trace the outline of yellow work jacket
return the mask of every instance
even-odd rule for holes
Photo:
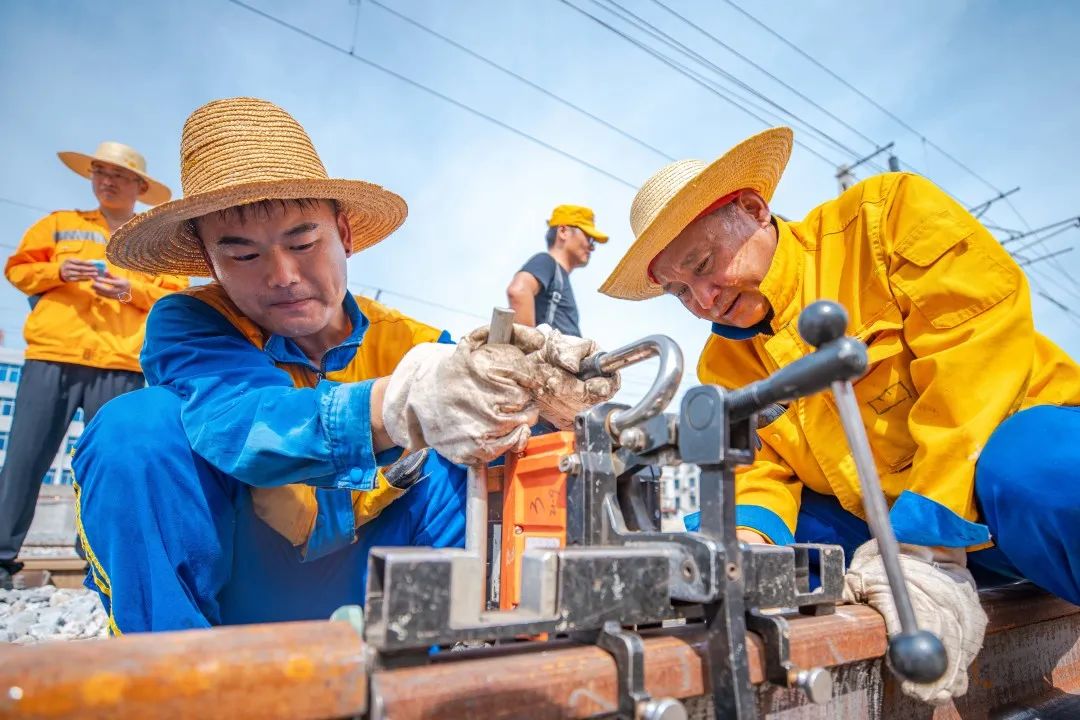
[[[316,387],[321,375],[327,380],[344,383],[360,382],[390,375],[405,354],[416,344],[449,340],[444,332],[419,322],[368,298],[350,295],[346,300],[346,306],[359,314],[352,318],[354,329],[366,319],[361,341],[354,349],[341,347],[331,351],[349,353],[347,358],[336,357],[333,368],[319,374],[304,357],[289,362],[282,337],[270,335],[243,314],[217,283],[190,289],[182,293],[204,302],[223,316],[250,342],[273,358],[275,365],[288,373],[295,387]],[[341,508],[320,507],[316,488],[308,484],[298,483],[268,487],[251,487],[254,510],[258,516],[302,551],[308,560],[320,556],[356,539],[352,531],[375,517],[404,491],[390,485],[379,471],[372,490],[353,490],[322,490],[324,502],[341,497],[350,498],[352,518],[351,527],[345,529],[342,522],[329,523],[334,529],[325,531],[317,526],[321,516],[324,520]],[[370,427],[357,428],[357,432],[370,433]],[[339,535],[344,531],[348,536],[328,537],[327,533]]]
[[[761,290],[773,308],[771,331],[742,341],[711,336],[697,368],[702,382],[734,388],[762,378],[812,351],[797,333],[799,312],[818,298],[839,301],[850,315],[848,333],[867,343],[870,369],[853,386],[899,539],[917,543],[974,548],[991,540],[974,501],[974,469],[981,450],[996,427],[1011,414],[1034,405],[1080,405],[1080,368],[1054,344],[1034,330],[1028,285],[1024,274],[1000,244],[974,217],[928,180],[911,174],[884,174],[862,182],[813,210],[801,223],[776,220],[779,242]],[[778,544],[793,541],[803,487],[835,497],[847,511],[864,518],[858,479],[831,394],[822,393],[798,400],[759,433],[763,445],[754,463],[736,474],[738,525],[756,530]]]
[[[91,288],[91,281],[65,282],[60,279],[60,266],[67,259],[103,260],[110,233],[107,222],[100,211],[56,211],[34,224],[26,233],[16,251],[6,262],[5,275],[14,286],[31,297],[32,309],[24,327],[27,359],[70,363],[105,369],[140,371],[139,355],[143,342],[146,316],[154,302],[168,293],[188,287],[188,278],[164,275],[155,276],[106,265],[112,275],[129,279],[131,299],[124,301],[101,297]]]

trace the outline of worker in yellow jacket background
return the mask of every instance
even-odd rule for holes
[[[690,160],[667,165],[640,188],[630,214],[636,240],[600,291],[636,301],[670,292],[692,313],[712,323],[712,333],[699,362],[701,381],[733,388],[761,379],[814,350],[796,332],[799,313],[817,299],[836,300],[848,310],[849,333],[868,345],[869,371],[853,385],[902,553],[901,559],[920,626],[937,633],[945,643],[950,667],[940,682],[920,685],[904,682],[905,692],[937,705],[967,691],[967,667],[981,646],[986,619],[975,591],[976,583],[1028,580],[1074,603],[1080,603],[1080,498],[1075,441],[1080,425],[1080,367],[1034,328],[1029,290],[1023,271],[987,230],[959,204],[925,178],[899,172],[871,177],[813,210],[799,223],[773,216],[768,205],[791,152],[792,131],[778,127],[748,139],[711,164]],[[880,556],[865,524],[858,478],[832,397],[821,393],[777,407],[759,432],[762,445],[754,463],[736,474],[736,519],[740,539],[749,542],[822,542],[842,545],[850,561],[845,597],[870,604],[884,614],[890,634],[899,630]]]
[[[32,309],[24,328],[26,362],[21,373],[5,462],[0,475],[0,588],[11,588],[11,576],[22,567],[15,561],[32,520],[41,482],[76,411],[82,407],[86,423],[110,399],[145,385],[139,362],[147,313],[158,298],[187,286],[187,278],[165,275],[155,276],[118,268],[105,260],[105,247],[112,233],[135,214],[136,200],[153,205],[169,200],[170,190],[147,174],[145,160],[136,150],[117,142],[104,142],[93,155],[74,152],[58,152],[61,162],[90,181],[99,205],[94,211],[64,210],[52,213],[31,226],[5,266],[5,275],[14,286],[28,295]]]

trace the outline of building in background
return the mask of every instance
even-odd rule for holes
[[[2,467],[8,448],[8,439],[14,411],[16,392],[24,358],[21,351],[0,347],[0,467]],[[70,485],[73,481],[73,472],[71,466],[71,451],[83,428],[83,411],[79,408],[49,469],[42,480],[46,484],[59,484]]]
[[[695,512],[699,509],[699,486],[700,470],[697,465],[683,463],[677,466],[663,466],[661,474],[661,494],[662,498],[661,515],[662,528],[667,531],[675,531],[684,530],[683,519],[685,515]]]

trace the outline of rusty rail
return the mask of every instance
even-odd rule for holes
[[[0,646],[0,718],[157,718],[180,717],[219,718],[323,718],[359,715],[366,711],[367,681],[359,636],[348,623],[338,622],[303,622],[127,636],[121,638],[46,644],[26,647]]]
[[[305,622],[171,633],[18,648],[0,646],[0,718],[90,718],[193,717],[325,718],[355,716],[367,711],[368,687],[361,641],[347,623]],[[932,712],[901,697],[879,660],[886,648],[882,619],[870,608],[844,605],[832,616],[798,618],[791,623],[793,660],[800,666],[837,666],[838,697],[827,707],[801,708],[801,696],[795,691],[761,687],[759,701],[762,717],[921,718],[989,718],[1008,703],[1059,701],[1080,690],[1080,609],[1060,600],[1028,592],[986,595],[990,624],[985,650],[972,668],[972,690],[956,704]],[[370,717],[415,718],[444,717],[527,718],[586,717],[616,708],[614,661],[599,649],[554,642],[533,644],[528,652],[508,652],[506,647],[449,654],[446,661],[425,666],[376,672],[370,680],[373,700]],[[707,693],[700,634],[693,626],[646,633],[646,688],[655,695],[694,698]],[[750,634],[748,646],[752,682],[760,684],[764,678],[761,641]]]

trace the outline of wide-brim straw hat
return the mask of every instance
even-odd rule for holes
[[[107,247],[107,258],[118,266],[153,274],[208,276],[210,271],[188,221],[217,211],[266,200],[320,199],[336,201],[348,219],[352,233],[352,250],[358,251],[378,243],[402,225],[407,215],[407,205],[399,195],[362,180],[330,179],[305,130],[292,116],[272,103],[261,99],[241,97],[213,101],[197,109],[185,122],[181,142],[181,181],[184,198],[154,208],[131,219],[112,236]]]
[[[145,158],[133,148],[118,142],[107,141],[100,143],[93,155],[71,151],[62,151],[57,153],[60,160],[69,168],[83,177],[90,178],[92,174],[92,163],[98,162],[116,166],[135,174],[147,182],[147,189],[138,196],[138,200],[150,205],[157,205],[168,201],[171,197],[171,190],[165,185],[147,174]]]
[[[744,189],[753,190],[769,202],[790,157],[793,139],[792,129],[778,126],[748,138],[710,164],[700,160],[680,160],[667,165],[646,181],[637,193],[631,206],[630,223],[635,239],[614,270],[601,287],[599,292],[622,299],[642,300],[662,295],[662,288],[648,277],[648,265],[700,214],[726,195]]]

